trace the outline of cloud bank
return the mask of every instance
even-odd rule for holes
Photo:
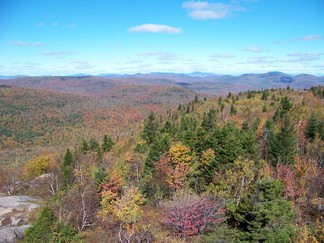
[[[150,24],[145,24],[133,27],[132,27],[127,30],[130,32],[138,32],[157,33],[161,33],[174,34],[178,34],[182,32],[181,28],[169,26],[168,25]]]
[[[191,2],[187,2],[183,3],[182,7],[186,9],[188,11],[188,15],[192,18],[198,20],[219,19],[223,19],[228,17],[233,12],[238,11],[242,11],[245,9],[237,5],[227,4],[217,2],[215,3],[210,3],[206,1],[189,1]]]

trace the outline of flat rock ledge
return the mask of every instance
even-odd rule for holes
[[[23,239],[25,229],[31,226],[28,221],[30,213],[39,206],[36,202],[39,199],[37,198],[26,196],[6,196],[0,195],[0,243],[9,243],[14,242],[17,240]]]

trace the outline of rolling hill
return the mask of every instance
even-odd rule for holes
[[[271,72],[259,74],[243,74],[239,76],[225,75],[219,75],[208,73],[201,73],[198,72],[189,74],[167,73],[154,73],[144,74],[124,75],[102,74],[99,76],[84,76],[80,75],[60,77],[53,76],[47,77],[25,77],[6,79],[1,79],[0,84],[3,84],[53,90],[63,92],[92,96],[106,96],[113,92],[115,87],[135,85],[179,86],[188,89],[192,91],[205,93],[211,95],[223,95],[229,92],[238,92],[242,91],[275,88],[285,88],[289,86],[296,89],[303,89],[324,84],[324,77],[319,77],[307,74],[291,75],[280,72]]]

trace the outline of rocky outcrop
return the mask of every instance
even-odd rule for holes
[[[39,206],[36,202],[39,199],[35,198],[26,196],[0,196],[0,243],[5,243],[14,242],[19,239],[22,239],[26,228],[31,227],[28,221],[30,213]]]

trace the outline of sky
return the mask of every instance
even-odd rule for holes
[[[211,1],[161,0],[0,0],[0,75],[46,75],[99,74],[106,73],[125,74],[159,72],[174,72],[179,73],[206,72],[237,75],[245,73],[262,73],[270,71],[279,71],[292,74],[307,73],[315,75],[324,75],[324,0],[222,0]]]

